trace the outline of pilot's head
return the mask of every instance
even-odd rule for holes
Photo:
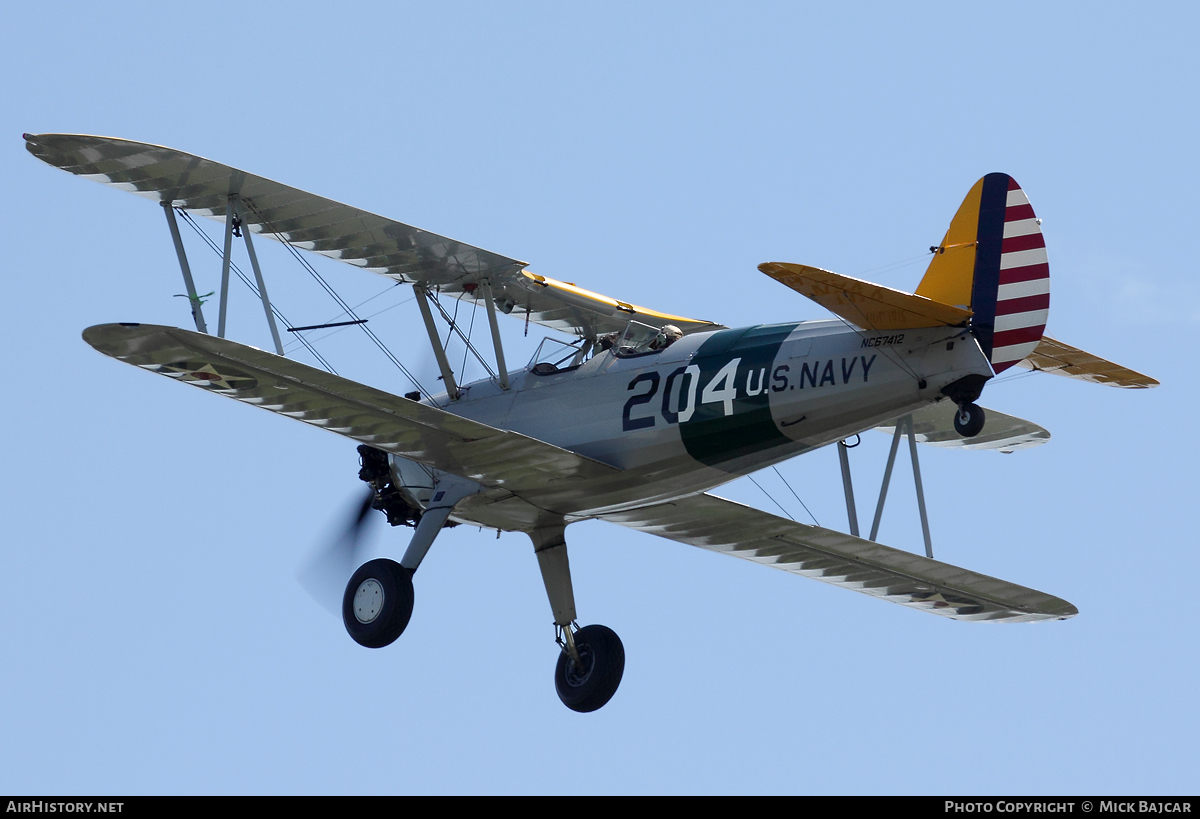
[[[657,334],[650,344],[650,348],[654,350],[662,350],[669,346],[683,336],[682,332],[678,327],[668,324],[662,326]]]

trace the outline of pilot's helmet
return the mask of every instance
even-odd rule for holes
[[[682,332],[677,326],[667,324],[661,327],[656,335],[649,344],[651,350],[662,350],[669,346],[682,336]]]

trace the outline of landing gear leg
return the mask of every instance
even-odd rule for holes
[[[394,642],[404,631],[410,619],[414,604],[413,575],[458,502],[479,489],[478,484],[448,476],[435,485],[431,502],[421,517],[405,555],[400,563],[387,559],[376,559],[361,566],[351,578],[344,593],[342,609],[344,625],[352,638],[361,645],[371,648],[381,648]]]
[[[625,657],[622,643],[614,631],[604,626],[594,625],[578,628],[574,622],[576,615],[563,523],[556,522],[530,532],[555,620],[556,639],[561,649],[555,671],[555,688],[562,702],[570,709],[584,713],[597,710],[606,704],[616,692],[623,675]]]

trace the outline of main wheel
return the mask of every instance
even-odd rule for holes
[[[974,403],[968,403],[960,406],[954,418],[954,426],[956,431],[964,437],[969,438],[977,436],[983,429],[985,422],[985,414],[983,409]]]
[[[342,604],[343,621],[350,636],[359,644],[371,648],[381,648],[394,642],[404,631],[410,619],[414,603],[412,573],[393,560],[380,558],[366,563],[355,572],[346,587]]]
[[[577,712],[585,713],[597,710],[606,704],[615,693],[622,679],[625,659],[623,645],[615,632],[603,625],[591,625],[580,629],[574,633],[574,641],[582,663],[578,666],[565,650],[560,654],[555,673],[555,683],[558,696],[567,707]]]

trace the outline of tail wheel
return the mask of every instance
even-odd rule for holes
[[[555,682],[557,693],[564,704],[574,711],[584,713],[595,711],[604,706],[616,692],[622,679],[625,660],[623,645],[615,632],[603,625],[591,625],[574,632],[573,638],[581,663],[576,663],[565,650],[560,654],[555,673]]]
[[[343,598],[342,610],[345,627],[352,638],[361,645],[371,648],[381,648],[394,642],[404,631],[410,619],[414,603],[412,573],[395,561],[381,558],[366,563],[357,570],[348,582]]]
[[[954,418],[954,426],[956,431],[965,438],[971,438],[977,436],[983,429],[985,422],[985,414],[983,409],[974,403],[968,403],[960,406]]]

